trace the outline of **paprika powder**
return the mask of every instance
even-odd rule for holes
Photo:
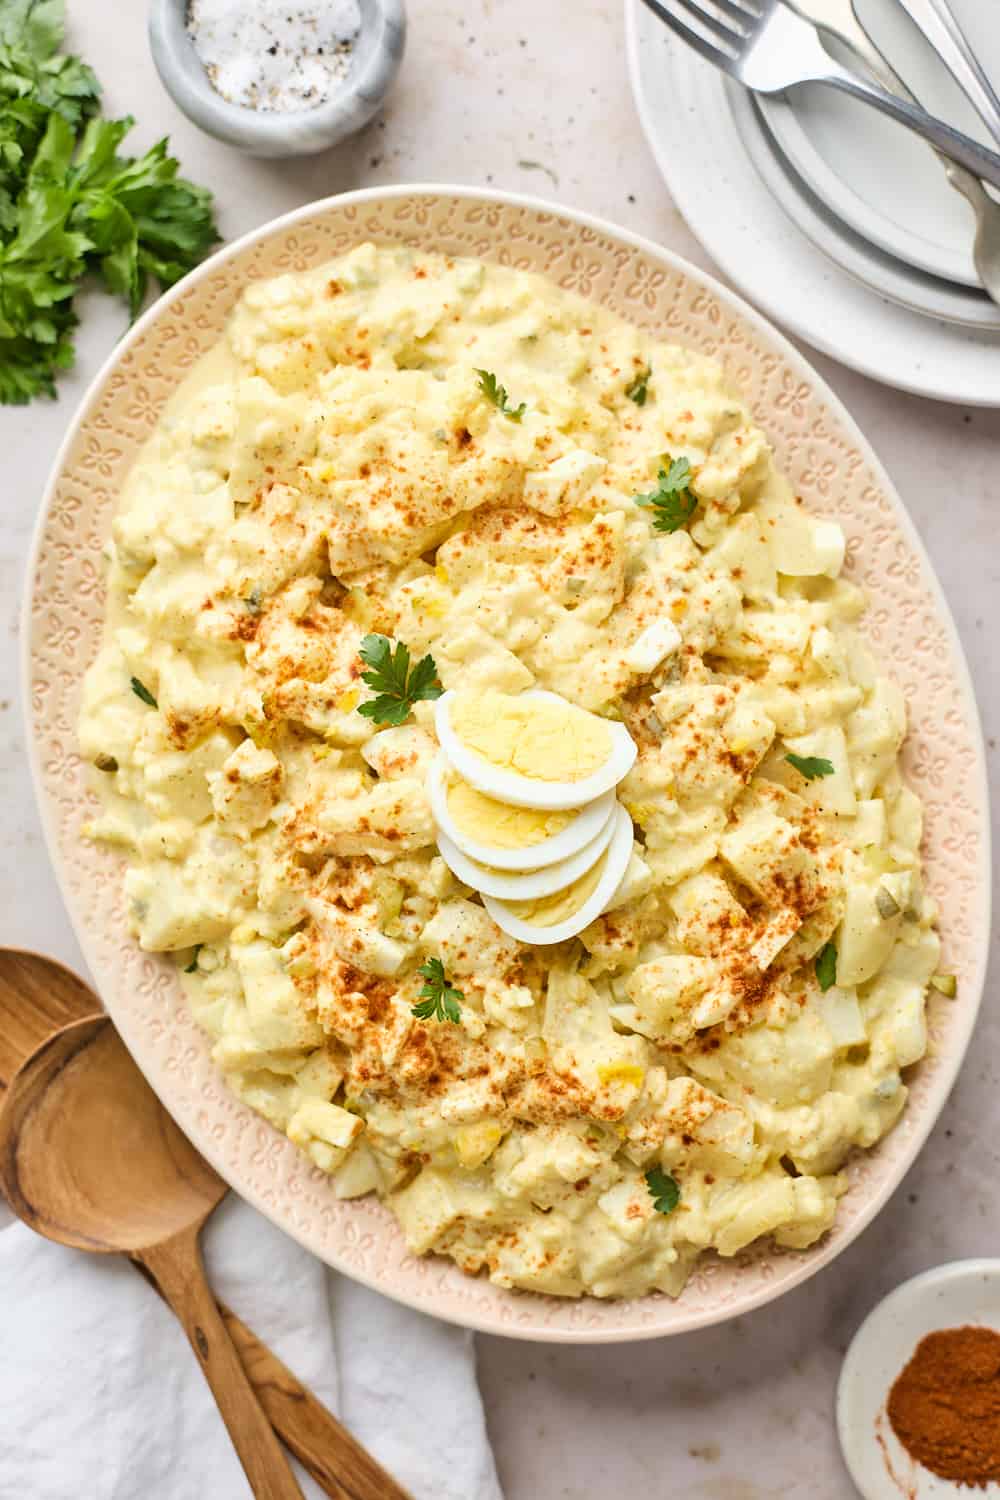
[[[892,1386],[887,1403],[887,1416],[898,1440],[916,1462],[941,1477],[961,1485],[982,1487],[1000,1477],[1000,1332],[977,1325],[934,1331],[923,1338]]]

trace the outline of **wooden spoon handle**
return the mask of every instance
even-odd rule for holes
[[[412,1500],[409,1496],[304,1385],[293,1374],[224,1303],[219,1305],[225,1324],[263,1408],[276,1432],[303,1466],[333,1500]]]
[[[302,1492],[251,1385],[207,1283],[198,1242],[198,1226],[193,1226],[150,1248],[135,1252],[133,1258],[144,1266],[182,1323],[213,1393],[256,1500],[303,1500]]]

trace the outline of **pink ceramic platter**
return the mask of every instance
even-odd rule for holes
[[[873,452],[833,393],[789,342],[747,304],[689,263],[608,223],[532,199],[465,188],[431,186],[359,191],[303,207],[221,250],[154,305],[116,349],[81,406],[57,458],[37,526],[24,609],[25,677],[33,770],[50,852],[77,934],[107,1009],[143,1071],[176,1120],[235,1189],[329,1265],[427,1313],[475,1328],[528,1339],[586,1343],[622,1341],[685,1332],[748,1312],[808,1279],[847,1246],[889,1199],[932,1128],[962,1062],[982,993],[989,924],[989,821],[981,734],[966,665],[948,609],[914,528]],[[313,267],[365,240],[397,242],[537,271],[658,335],[718,358],[749,401],[797,492],[814,511],[838,518],[848,537],[847,576],[868,588],[871,602],[863,627],[873,651],[905,690],[912,721],[904,769],[926,808],[925,870],[940,911],[945,969],[958,975],[957,1000],[931,999],[931,1054],[909,1073],[910,1099],[903,1120],[879,1146],[850,1163],[850,1187],[832,1231],[808,1252],[754,1249],[734,1260],[704,1257],[679,1300],[655,1294],[631,1301],[567,1300],[508,1290],[465,1276],[448,1260],[412,1257],[390,1212],[373,1199],[338,1202],[329,1180],[286,1139],[229,1093],[210,1061],[208,1043],[188,1013],[172,961],[142,953],[127,933],[119,857],[82,839],[81,826],[95,812],[74,740],[81,680],[98,647],[103,622],[102,551],[125,475],[180,380],[216,341],[241,290],[252,280]]]

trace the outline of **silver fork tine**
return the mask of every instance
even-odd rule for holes
[[[760,7],[756,0],[743,0],[738,4],[731,0],[714,0],[715,7],[733,19],[744,24],[751,24],[760,19]]]
[[[644,0],[645,5],[665,24],[703,57],[719,69],[728,73],[733,71],[733,57],[710,43],[702,36],[690,28],[680,20],[658,0]]]
[[[737,52],[742,45],[744,34],[733,30],[698,4],[696,0],[676,0],[674,1],[686,11],[704,27]],[[747,15],[745,19],[749,25],[753,24],[752,19]]]

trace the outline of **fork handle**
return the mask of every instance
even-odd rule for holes
[[[944,155],[995,187],[1000,188],[1000,156],[917,106],[895,96],[875,83],[870,83],[832,62],[830,66],[816,81],[825,83],[870,104],[923,138]]]
[[[972,50],[946,0],[901,0],[903,8],[925,37],[972,104],[994,138],[1000,142],[1000,102],[986,74]]]

